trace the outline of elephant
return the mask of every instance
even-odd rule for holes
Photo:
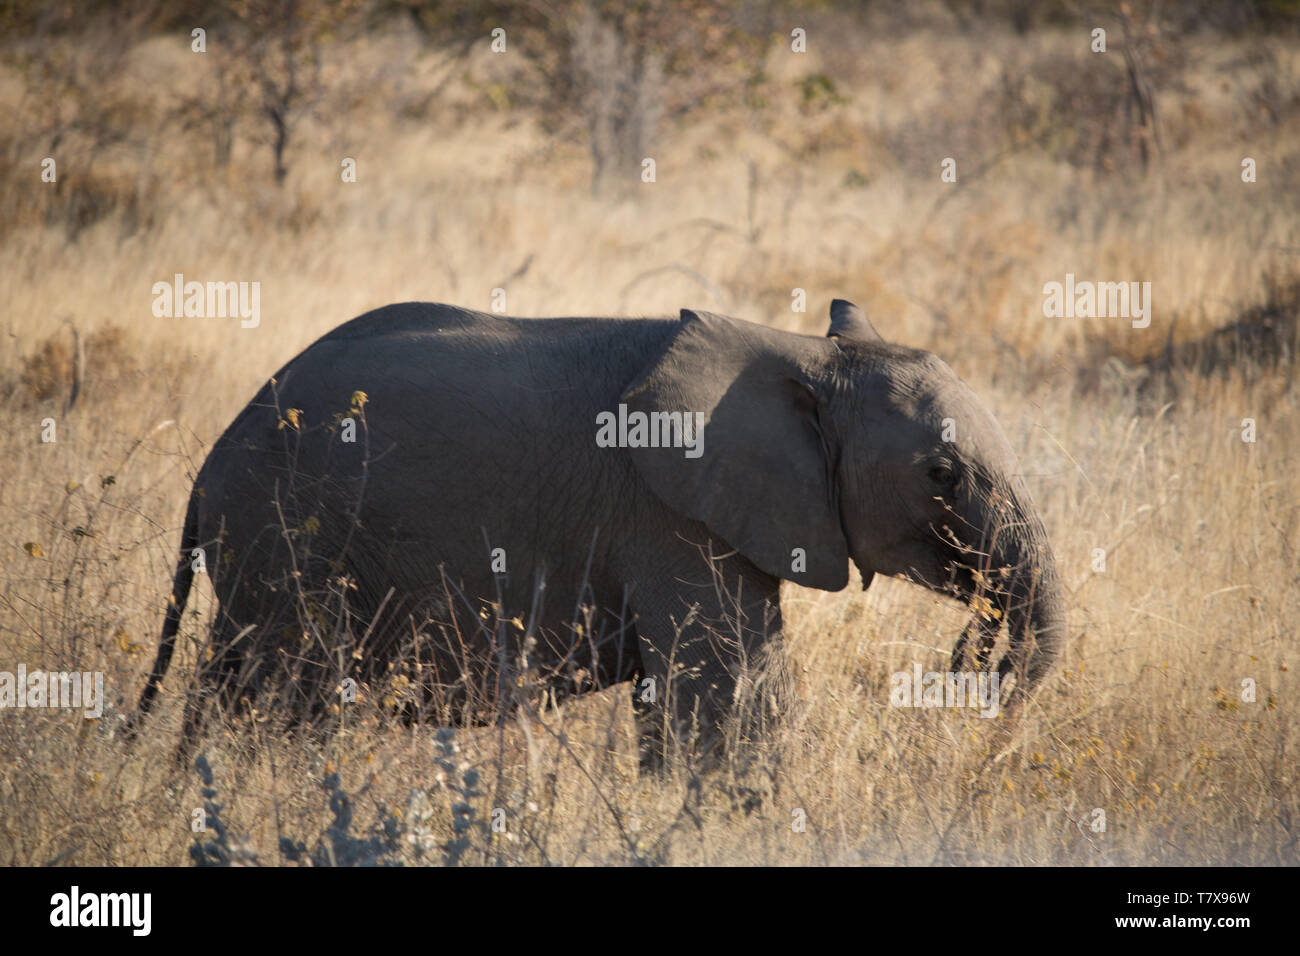
[[[898,576],[984,608],[957,640],[950,665],[994,672],[989,657],[1003,623],[1008,637],[996,673],[1010,681],[1007,701],[1023,701],[1048,672],[1065,639],[1065,600],[1048,538],[1001,427],[973,392],[933,353],[884,342],[860,307],[836,298],[826,336],[798,334],[707,312],[683,309],[679,318],[516,318],[430,303],[397,303],[366,313],[324,335],[276,373],[215,443],[194,481],[158,653],[135,716],[148,714],[168,668],[194,574],[206,570],[219,605],[185,708],[186,739],[200,732],[212,701],[229,710],[266,691],[291,714],[331,714],[348,687],[407,675],[440,721],[492,722],[520,687],[566,696],[630,681],[646,752],[661,752],[666,736],[715,749],[744,692],[762,703],[750,711],[778,720],[791,695],[782,648],[781,581],[834,592],[847,586],[851,559],[866,589],[876,575]]]

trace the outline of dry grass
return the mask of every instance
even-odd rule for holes
[[[182,38],[155,38],[129,48],[96,90],[129,134],[119,142],[69,147],[59,196],[38,192],[41,92],[15,67],[0,68],[0,111],[8,117],[0,239],[0,391],[11,427],[0,434],[0,666],[104,671],[111,705],[100,722],[62,713],[0,713],[0,863],[172,864],[186,860],[200,780],[172,769],[182,687],[174,677],[144,745],[129,752],[112,731],[137,696],[154,649],[189,483],[208,446],[269,373],[317,336],[363,309],[416,298],[484,308],[503,283],[512,315],[668,314],[688,304],[816,332],[834,295],[861,301],[886,337],[937,351],[988,400],[1017,448],[1052,537],[1070,595],[1072,635],[1062,664],[1018,723],[887,706],[890,672],[945,661],[964,612],[896,581],[829,595],[788,586],[784,598],[801,704],[777,737],[742,747],[734,764],[698,778],[682,765],[660,778],[637,778],[623,687],[496,731],[458,731],[455,746],[388,723],[368,704],[345,732],[324,740],[286,739],[268,722],[208,741],[224,823],[269,863],[282,836],[314,847],[332,821],[321,782],[335,771],[354,800],[354,830],[420,815],[409,791],[428,790],[427,838],[388,853],[409,863],[460,835],[459,862],[1275,864],[1300,862],[1300,808],[1295,775],[1300,506],[1294,469],[1300,422],[1288,364],[1250,381],[1235,373],[1183,381],[1172,406],[1143,403],[1122,373],[1078,392],[1079,365],[1105,349],[1134,363],[1233,320],[1297,274],[1300,125],[1258,109],[1261,49],[1294,76],[1300,50],[1283,40],[1186,39],[1161,99],[1165,154],[1144,174],[1130,151],[1114,169],[1076,165],[1041,108],[1034,64],[1073,56],[1078,71],[1111,69],[1066,34],[865,33],[801,58],[773,51],[765,106],[701,117],[664,131],[656,147],[659,181],[616,203],[591,199],[585,145],[545,135],[533,117],[496,105],[488,90],[519,78],[478,49],[437,101],[423,97],[448,64],[396,28],[339,46],[326,63],[331,100],[300,126],[285,188],[273,187],[268,152],[241,129],[229,166],[217,167],[200,133],[177,134],[157,121],[204,80]],[[1041,286],[1069,272],[1083,278],[1151,281],[1156,315],[1146,331],[1118,319],[1043,319]],[[178,271],[195,278],[262,282],[262,324],[152,317],[150,286]],[[211,605],[206,582],[196,587],[174,675],[191,666]],[[87,376],[78,406],[62,414],[72,344],[67,319],[87,337]],[[825,72],[839,96],[810,105],[800,78]],[[959,185],[938,181],[943,157],[958,158]],[[1259,160],[1260,183],[1240,182],[1241,157]],[[341,157],[357,158],[359,182],[340,183]],[[38,442],[43,418],[57,419],[58,442]],[[808,314],[790,312],[793,288],[808,290]],[[487,827],[494,807],[506,810],[506,834]],[[1257,420],[1257,442],[1239,438],[1246,417]],[[1244,678],[1259,686],[1253,704],[1240,699]],[[179,76],[177,90],[158,89],[155,75]],[[1093,571],[1093,548],[1106,549],[1106,571]],[[103,198],[76,204],[81,186]]]

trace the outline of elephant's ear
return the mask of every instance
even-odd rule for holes
[[[840,590],[848,581],[848,554],[833,483],[835,449],[822,424],[818,399],[803,371],[822,359],[819,341],[708,313],[682,310],[680,323],[665,351],[621,396],[629,413],[688,413],[692,422],[704,421],[698,457],[688,457],[680,447],[643,447],[630,449],[634,464],[656,495],[677,511],[703,523],[768,574],[824,590]]]
[[[882,343],[883,339],[871,324],[863,310],[853,303],[842,299],[834,299],[830,308],[831,324],[826,336],[867,343]]]

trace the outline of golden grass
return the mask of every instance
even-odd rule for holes
[[[787,587],[784,599],[800,701],[787,726],[693,788],[688,768],[637,778],[624,687],[572,703],[531,723],[459,733],[457,758],[480,771],[475,820],[506,809],[506,834],[475,826],[463,862],[1253,864],[1300,862],[1294,751],[1300,526],[1294,455],[1300,428],[1287,368],[1248,388],[1238,376],[1186,383],[1173,407],[1149,406],[1115,383],[1083,395],[1073,385],[1092,339],[1133,360],[1221,325],[1264,298],[1263,276],[1296,275],[1296,200],[1282,180],[1300,159],[1298,128],[1269,127],[1225,93],[1253,82],[1227,42],[1188,41],[1187,90],[1163,95],[1170,144],[1152,171],[1078,169],[1033,149],[1014,151],[979,175],[1000,72],[1068,51],[1062,35],[861,37],[858,56],[772,57],[778,93],[761,112],[710,115],[664,132],[656,182],[619,203],[591,199],[582,142],[547,138],[532,117],[490,106],[479,61],[427,111],[412,104],[443,63],[395,30],[335,50],[337,106],[301,126],[284,190],[271,186],[269,155],[242,131],[230,168],[215,169],[202,139],[154,126],[172,94],[142,79],[190,62],[181,39],[154,39],[130,50],[99,92],[135,122],[146,152],[109,149],[59,165],[70,186],[91,173],[101,189],[137,190],[150,215],[132,230],[121,207],[69,237],[6,171],[4,208],[24,210],[1,235],[0,386],[11,426],[0,435],[0,665],[105,671],[112,709],[100,722],[64,713],[0,713],[0,863],[171,864],[185,861],[200,784],[169,763],[178,734],[181,682],[173,675],[144,745],[129,753],[111,730],[133,704],[153,655],[189,483],[207,447],[271,372],[318,335],[367,308],[410,298],[489,308],[491,291],[533,258],[507,288],[512,315],[669,314],[689,304],[793,329],[820,332],[832,296],[858,299],[887,338],[937,351],[986,398],[1019,451],[1070,591],[1070,644],[1036,702],[1017,722],[888,707],[889,673],[943,662],[965,617],[961,609],[897,581],[830,594]],[[407,807],[410,788],[431,789],[434,843],[452,839],[452,792],[432,737],[366,718],[331,740],[286,740],[262,727],[208,741],[225,818],[270,863],[281,835],[312,841],[329,822],[320,781],[335,768],[357,800],[358,826]],[[1040,287],[1070,271],[1081,278],[1152,281],[1156,319],[1143,331],[1122,320],[1045,320]],[[150,286],[173,275],[262,282],[262,325],[152,317]],[[86,390],[67,416],[59,383],[43,394],[21,378],[50,338],[70,340],[66,319],[84,333],[120,328],[89,348]],[[856,62],[837,82],[849,102],[813,116],[800,102],[795,79]],[[205,581],[194,589],[175,676],[190,666],[212,603]],[[0,106],[34,110],[22,77],[10,67],[0,81]],[[30,181],[46,146],[30,140],[12,163]],[[959,187],[940,184],[938,162],[958,157]],[[1260,183],[1240,183],[1243,155],[1260,160]],[[339,182],[341,157],[358,159],[359,182]],[[808,314],[790,312],[792,288],[808,290]],[[37,441],[45,417],[58,420],[57,444]],[[1245,417],[1257,420],[1258,441],[1240,441]],[[33,114],[14,111],[15,144]],[[1092,571],[1093,548],[1106,549],[1106,572]],[[1258,684],[1255,703],[1241,701],[1244,678]]]

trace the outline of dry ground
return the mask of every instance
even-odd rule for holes
[[[0,433],[0,666],[104,671],[111,707],[99,722],[64,713],[0,713],[0,863],[171,864],[186,862],[199,778],[171,769],[183,687],[173,677],[145,744],[130,753],[113,733],[151,663],[190,480],[214,438],[280,363],[339,322],[387,302],[418,298],[486,309],[501,285],[513,315],[670,314],[688,304],[818,333],[833,296],[860,301],[887,338],[937,351],[988,401],[1013,441],[1054,542],[1071,600],[1069,648],[1035,704],[1013,724],[960,712],[891,709],[888,676],[903,667],[940,665],[966,615],[963,609],[895,581],[828,594],[786,586],[790,645],[802,702],[778,736],[746,747],[736,764],[695,779],[688,768],[637,778],[622,688],[498,732],[458,732],[453,745],[364,716],[329,741],[284,740],[265,725],[208,741],[224,821],[265,862],[277,862],[280,836],[317,846],[331,819],[321,784],[334,769],[354,801],[356,833],[383,819],[405,821],[412,838],[389,857],[469,862],[1269,864],[1300,862],[1296,756],[1300,418],[1289,364],[1174,373],[1142,391],[1142,361],[1265,304],[1294,324],[1300,261],[1300,115],[1294,107],[1299,49],[1282,39],[1171,39],[1177,56],[1158,92],[1163,152],[1144,170],[1131,143],[1094,162],[1097,127],[1125,135],[1122,114],[1090,114],[1088,72],[1111,69],[1068,32],[960,34],[940,28],[849,35],[800,59],[774,47],[767,103],[666,124],[655,147],[659,178],[622,199],[591,198],[587,149],[574,128],[551,134],[499,96],[520,74],[476,48],[437,100],[426,95],[448,62],[396,26],[332,48],[325,68],[331,98],[298,128],[286,185],[276,188],[253,121],[240,128],[230,165],[216,166],[201,130],[183,130],[168,109],[207,81],[179,35],[130,44],[93,92],[132,136],[80,149],[74,131],[54,153],[33,133],[59,96],[8,64],[0,68],[0,115],[7,117],[0,236],[0,394],[10,426]],[[1044,319],[1041,286],[1069,272],[1086,279],[1151,281],[1155,316],[1145,331],[1121,319]],[[228,319],[155,319],[150,287],[173,276],[262,282],[262,325],[247,331]],[[211,606],[206,582],[195,589],[176,675],[191,664]],[[88,343],[84,392],[65,415],[72,323]],[[39,160],[60,157],[61,194],[40,194]],[[800,77],[827,74],[838,96],[809,100]],[[358,183],[340,183],[341,157],[358,159]],[[957,158],[959,183],[940,183],[939,161]],[[1258,160],[1259,182],[1240,181],[1244,156]],[[38,441],[44,418],[57,419],[57,443]],[[808,290],[808,313],[791,312],[793,288]],[[1242,419],[1255,419],[1257,441],[1242,441]],[[108,209],[74,207],[79,190]],[[483,825],[503,808],[506,832]],[[444,852],[459,819],[464,842]]]

